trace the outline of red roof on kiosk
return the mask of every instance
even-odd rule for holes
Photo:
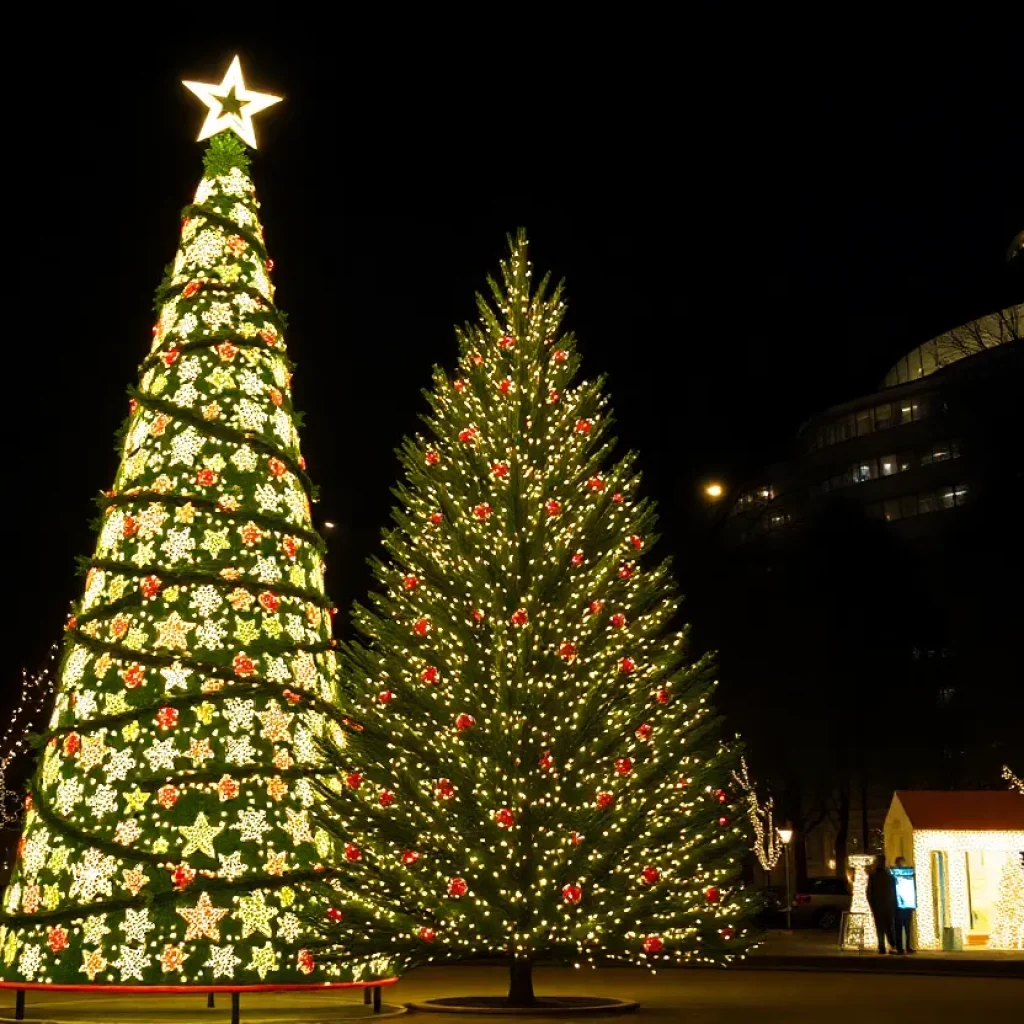
[[[1024,795],[1009,790],[957,791],[927,790],[898,790],[896,794],[913,827],[926,830],[1001,831],[1024,831]]]

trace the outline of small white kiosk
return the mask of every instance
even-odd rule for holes
[[[895,792],[884,826],[885,852],[890,866],[901,855],[916,872],[918,904],[915,916],[916,946],[921,949],[1024,948],[1024,905],[1018,896],[1024,871],[1024,795],[1011,791],[900,791]]]

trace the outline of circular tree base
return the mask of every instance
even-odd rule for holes
[[[636,1001],[589,996],[543,996],[536,999],[534,1007],[509,1007],[506,997],[497,996],[467,996],[408,1003],[409,1008],[420,1012],[433,1013],[524,1016],[562,1016],[627,1013],[636,1011],[640,1006]]]

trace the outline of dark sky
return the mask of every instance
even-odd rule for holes
[[[690,541],[698,484],[710,474],[731,482],[779,454],[808,414],[875,386],[898,356],[932,334],[1014,297],[1003,266],[1004,248],[1024,223],[1024,129],[1013,65],[992,55],[910,66],[905,54],[821,52],[814,62],[723,26],[662,53],[618,35],[564,45],[546,37],[531,50],[489,36],[486,45],[403,51],[352,32],[319,45],[298,35],[272,43],[224,39],[182,27],[180,47],[94,43],[47,56],[61,73],[8,113],[5,133],[18,142],[6,195],[7,280],[23,322],[7,341],[7,387],[25,400],[22,418],[8,435],[4,522],[10,559],[0,687],[16,688],[19,667],[38,665],[81,588],[73,558],[92,551],[92,495],[110,484],[117,463],[112,441],[150,337],[152,291],[175,250],[179,215],[201,174],[201,105],[177,83],[182,77],[217,82],[237,47],[250,85],[287,98],[257,120],[260,143],[254,169],[281,307],[290,314],[297,405],[307,412],[304,445],[312,476],[323,486],[319,517],[340,522],[329,560],[331,593],[346,606],[369,582],[364,564],[387,517],[399,438],[416,428],[431,365],[454,362],[453,324],[474,317],[473,295],[504,253],[505,234],[524,224],[533,238],[535,265],[568,280],[571,325],[580,336],[587,373],[607,372],[624,445],[635,447],[675,548]],[[58,112],[39,128],[39,111]]]

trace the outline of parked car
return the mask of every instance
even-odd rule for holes
[[[843,911],[849,910],[852,898],[847,880],[840,877],[827,876],[807,879],[805,883],[798,887],[792,898],[792,927],[815,927],[824,930],[838,929]],[[760,923],[765,927],[785,927],[786,896],[784,887],[773,886],[760,891],[763,908],[759,916]]]

